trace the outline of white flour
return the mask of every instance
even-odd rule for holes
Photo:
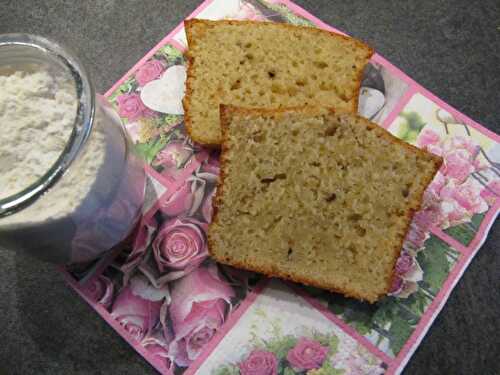
[[[33,72],[24,72],[18,71],[8,76],[0,75],[0,200],[20,191],[36,181],[52,166],[62,152],[71,133],[77,106],[75,86],[71,77],[52,77],[46,69]]]
[[[66,173],[54,186],[32,205],[16,214],[1,219],[0,224],[11,224],[19,222],[34,222],[58,219],[67,215],[79,213],[76,210],[91,191],[92,187],[96,181],[99,170],[104,162],[106,153],[106,146],[105,135],[101,129],[96,127],[83,154],[76,160],[72,164]]]
[[[41,70],[33,73],[17,72],[9,76],[0,76],[0,123],[2,127],[0,134],[0,198],[4,198],[21,190],[34,182],[48,170],[61,154],[72,131],[77,107],[76,92],[72,78],[53,77],[47,70]],[[99,121],[102,114],[98,113],[92,136],[79,158],[73,162],[69,169],[56,185],[32,205],[20,212],[2,219],[1,224],[10,224],[20,222],[33,222],[59,218],[72,213],[79,206],[90,191],[106,155],[106,142],[102,127]]]
[[[105,114],[104,104],[97,105],[91,134],[75,159],[59,180],[39,198],[27,207],[15,213],[0,219],[0,247],[24,250],[55,262],[79,262],[94,259],[126,238],[140,215],[144,197],[145,176],[142,162],[130,150],[119,121],[109,114]],[[37,72],[29,73],[16,72],[8,76],[0,76],[0,169],[0,198],[4,198],[27,187],[45,173],[58,158],[64,149],[73,129],[78,100],[72,78],[52,77],[49,72],[40,68]]]

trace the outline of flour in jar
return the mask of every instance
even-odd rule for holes
[[[14,71],[19,65],[0,67],[0,181],[0,200],[28,188],[46,174],[62,155],[66,156],[63,174],[58,176],[50,187],[26,206],[0,218],[0,248],[22,250],[46,260],[59,263],[76,263],[92,260],[124,241],[139,220],[143,204],[146,178],[142,160],[133,152],[130,141],[125,134],[120,119],[103,97],[98,96],[92,101],[94,94],[87,84],[86,77],[74,72],[76,79],[67,71],[63,72],[56,64],[33,66],[28,70]],[[76,90],[75,79],[79,82],[81,92]],[[75,132],[75,142],[69,142]]]
[[[57,160],[65,148],[73,130],[78,104],[74,79],[69,75],[55,75],[47,69],[40,67],[33,71],[17,71],[7,76],[0,75],[0,121],[2,128],[0,135],[0,199],[19,192],[33,183],[46,173]],[[2,224],[11,224],[17,222],[30,222],[54,219],[70,214],[78,207],[89,192],[97,177],[98,171],[104,162],[106,153],[106,141],[104,132],[98,123],[100,114],[94,124],[93,136],[89,138],[85,149],[73,163],[60,181],[33,204],[21,212],[2,219]]]
[[[0,75],[0,122],[1,126],[0,137],[0,200],[19,192],[38,180],[51,167],[61,154],[71,134],[77,110],[76,90],[72,77],[68,75],[54,76],[46,69],[31,71],[17,71],[9,75]]]

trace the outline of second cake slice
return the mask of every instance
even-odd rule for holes
[[[219,262],[332,290],[372,302],[388,292],[394,267],[413,213],[419,208],[424,190],[441,165],[441,159],[402,142],[380,127],[351,113],[335,113],[332,109],[304,108],[273,110],[256,110],[221,107],[221,123],[223,134],[221,161],[221,181],[214,205],[214,218],[209,230],[209,252]]]
[[[374,50],[358,40],[316,28],[266,22],[242,21],[212,21],[192,19],[184,22],[189,46],[187,53],[188,67],[184,105],[186,127],[192,139],[206,145],[219,145],[221,140],[219,120],[219,104],[263,108],[278,108],[309,104],[344,108],[356,112],[362,72]]]

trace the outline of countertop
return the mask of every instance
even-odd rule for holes
[[[369,43],[382,55],[442,99],[495,132],[500,133],[500,4],[499,0],[389,1],[334,0],[312,1],[296,0],[298,4],[328,23]],[[155,370],[144,360],[80,298],[67,286],[55,267],[15,253],[0,251],[0,374],[154,374]],[[93,75],[98,91],[104,92],[198,5],[199,1],[135,0],[27,0],[23,1],[3,0],[0,4],[0,33],[23,32],[45,35],[63,43],[74,49]],[[500,224],[498,220],[493,226],[489,237],[452,293],[449,300],[405,370],[403,374],[500,374]]]

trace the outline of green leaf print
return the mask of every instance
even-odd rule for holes
[[[337,336],[333,335],[332,335],[329,341],[330,353],[330,355],[333,355],[337,353],[338,351],[339,339]]]
[[[314,340],[318,342],[323,346],[328,346],[330,349],[330,355],[336,354],[338,350],[339,338],[334,334],[324,334],[316,332],[313,332],[311,336]]]
[[[313,332],[312,335],[312,339],[319,342],[322,346],[328,346],[330,342],[330,338],[328,335],[316,332]]]
[[[115,104],[116,98],[117,96],[121,94],[121,92],[119,88],[116,90],[107,98],[110,103]]]
[[[170,44],[166,44],[165,46],[161,48],[158,52],[164,55],[168,60],[172,60],[179,59],[184,60],[184,57],[182,52],[171,45]]]
[[[426,124],[425,123],[417,112],[412,111],[410,112],[403,112],[397,116],[404,118],[404,122],[401,123],[399,128],[396,134],[399,138],[410,143],[414,143],[416,140],[420,132]]]
[[[438,293],[447,277],[454,262],[450,262],[445,252],[450,250],[448,246],[442,241],[436,237],[432,236],[425,242],[425,250],[420,252],[417,256],[417,259],[424,272],[424,287],[435,296]]]
[[[281,320],[279,319],[280,318],[276,319],[270,323],[272,328],[271,331],[272,336],[275,337],[281,337],[283,333],[282,330],[281,324]]]
[[[424,293],[419,290],[420,291],[418,291],[414,293],[405,300],[403,300],[406,306],[413,311],[420,317],[424,312],[427,307],[430,303],[431,301]]]
[[[472,241],[476,234],[482,221],[483,221],[485,213],[480,214],[476,214],[472,217],[470,222],[462,224],[452,227],[445,229],[444,232],[453,237],[462,244],[466,246]]]
[[[326,360],[320,369],[314,371],[314,375],[341,375],[345,373],[345,369],[338,369],[334,368],[329,360]]]
[[[381,327],[385,326],[387,322],[390,322],[397,313],[398,309],[397,305],[398,301],[395,297],[386,297],[377,303],[378,308],[373,315],[372,320],[373,324],[377,325]]]
[[[466,246],[471,242],[475,235],[475,233],[471,228],[464,224],[463,224],[455,226],[446,229],[443,231],[455,239],[462,244]]]
[[[269,13],[274,13],[271,17],[267,12],[263,12],[265,16],[271,20],[280,22],[285,21],[292,24],[296,25],[311,26],[315,26],[315,24],[307,19],[298,16],[288,9],[287,5],[279,4],[271,4],[270,2],[263,0],[255,0],[257,1],[252,1],[253,5],[257,5],[257,8],[262,11],[262,7],[266,8],[271,11],[273,11]],[[282,17],[282,20],[278,19],[276,16]]]
[[[222,367],[217,369],[214,371],[212,371],[212,375],[239,375],[240,373],[238,367],[230,365],[226,365]]]
[[[140,143],[135,145],[135,149],[144,160],[149,164],[153,161],[157,153],[168,143],[168,139],[164,138],[159,138],[147,143]]]
[[[353,324],[354,328],[361,334],[364,335],[368,334],[371,330],[371,325],[370,327],[371,319],[366,319],[368,320],[360,321],[354,321]]]
[[[472,226],[476,228],[476,232],[478,230],[480,225],[483,220],[486,213],[486,212],[484,213],[472,215],[474,216],[471,218],[471,222]]]
[[[283,375],[294,375],[297,373],[294,370],[289,367],[285,367],[283,373]]]
[[[289,351],[296,345],[297,341],[295,337],[290,335],[286,335],[286,336],[274,338],[266,342],[265,349],[268,351],[275,353],[276,357],[280,360],[287,357],[286,356]]]
[[[371,328],[371,323],[373,315],[377,309],[377,305],[370,305],[366,303],[359,302],[352,299],[346,298],[336,295],[331,294],[331,298],[329,298],[329,309],[338,315],[341,315],[344,321],[352,326],[360,333],[364,335],[370,332]]]
[[[123,94],[132,92],[134,90],[135,86],[134,78],[133,76],[129,78],[121,85],[108,97],[108,101],[112,102],[113,103],[115,102],[117,97]]]
[[[413,331],[414,327],[410,325],[407,321],[406,321],[397,315],[393,317],[391,327],[390,325],[389,332],[391,336],[390,346],[394,353],[398,353],[401,349],[410,336]]]
[[[183,116],[182,115],[162,114],[160,117],[159,122],[160,126],[170,126],[179,124],[183,120]]]
[[[261,308],[256,308],[255,313],[255,315],[263,319],[265,319],[267,316],[266,312]]]

